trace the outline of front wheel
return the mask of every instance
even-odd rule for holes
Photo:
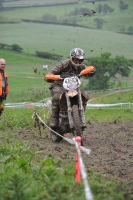
[[[82,136],[82,125],[79,111],[78,106],[79,105],[73,105],[72,108],[73,119],[74,125],[75,135],[78,136]]]

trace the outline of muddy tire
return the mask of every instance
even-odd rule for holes
[[[75,135],[78,136],[82,136],[82,126],[80,125],[82,125],[80,117],[79,110],[77,105],[73,105],[72,107],[73,119],[74,125]]]

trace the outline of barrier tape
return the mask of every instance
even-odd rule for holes
[[[127,105],[130,109],[131,106],[133,106],[133,103],[127,102],[129,103],[122,103],[108,104],[92,104],[88,103],[87,106],[87,107],[91,107],[95,108],[99,107],[97,108],[102,107],[122,107]]]
[[[36,117],[40,120],[43,125],[44,125],[50,130],[56,134],[61,137],[69,143],[74,145],[75,144],[73,140],[74,139],[70,139],[63,136],[58,133],[49,127],[41,118],[37,113],[35,109],[34,110],[32,117],[32,118]],[[81,148],[85,153],[89,155],[91,150],[84,147],[82,145]]]
[[[78,137],[70,139],[63,136],[58,133],[50,128],[41,118],[37,113],[35,109],[33,114],[32,117],[33,119],[35,116],[38,120],[50,130],[56,134],[61,137],[69,143],[75,145],[77,150],[76,155],[76,182],[79,183],[80,181],[80,173],[81,171],[82,179],[84,184],[84,188],[86,200],[93,200],[93,196],[88,183],[86,169],[83,162],[80,150],[81,150],[87,154],[88,155],[89,155],[91,150],[86,148],[82,146],[81,147],[81,143],[77,143],[78,139],[82,137]]]
[[[77,138],[73,138],[74,143],[76,147],[77,151],[76,158],[77,158],[76,162],[77,160],[76,167],[77,176],[76,179],[77,177],[76,181],[78,182],[80,181],[80,177],[79,177],[80,175],[80,171],[78,170],[81,170],[82,179],[84,184],[84,188],[86,200],[93,200],[93,196],[91,190],[89,186],[88,181],[86,170],[81,154],[80,147],[81,147],[80,144],[79,140],[81,141],[81,139],[79,139],[81,137],[75,137]],[[78,154],[78,158],[77,156]]]
[[[48,106],[46,101],[46,103],[41,103],[41,101],[39,102],[34,103],[32,102],[28,102],[12,103],[5,103],[5,107],[8,108],[27,108],[42,107],[48,107],[49,109],[49,104]],[[105,107],[103,108],[108,107],[122,107],[120,108],[124,107],[122,108],[126,107],[125,108],[129,107],[129,108],[133,107],[133,103],[129,102],[125,102],[127,103],[123,103],[107,104],[93,104],[89,103],[88,102],[87,107],[92,108],[96,108]],[[89,102],[93,101],[94,100],[96,99],[91,99]]]
[[[72,144],[74,144],[74,141],[71,139],[65,137],[61,135],[49,127],[41,118],[36,112],[35,109],[32,117],[32,118],[36,117],[40,120],[43,125],[44,125],[50,130],[56,134],[61,137],[69,143]],[[86,151],[87,151],[87,150],[86,149]]]
[[[123,103],[107,104],[93,104],[89,103],[92,102],[96,99],[106,96],[109,96],[110,95],[119,93],[124,92],[132,91],[133,89],[127,89],[128,87],[126,87],[126,90],[124,87],[122,91],[120,88],[115,88],[104,90],[104,92],[110,90],[118,90],[113,92],[112,92],[108,94],[103,95],[89,100],[88,101],[87,107],[113,107],[113,106],[115,107],[120,106],[122,109],[122,106],[127,106],[125,105],[129,106],[129,108],[133,106],[133,103],[129,102]],[[13,103],[5,103],[5,107],[10,108],[21,108],[28,107],[26,108],[40,107],[44,107],[46,106],[47,108],[47,102],[46,101],[51,99],[50,97],[42,100],[39,100],[41,101],[35,103],[31,102],[27,102]],[[96,92],[101,92],[101,90],[91,90],[91,92],[94,92],[98,91]],[[129,86],[129,88],[131,87],[133,86]],[[44,103],[45,101],[46,103]]]

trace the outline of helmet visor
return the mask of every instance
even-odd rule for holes
[[[83,63],[84,59],[81,59],[74,57],[73,56],[72,61],[77,65],[79,65]]]

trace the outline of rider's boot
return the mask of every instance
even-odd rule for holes
[[[50,126],[53,131],[52,130],[51,133],[51,138],[53,142],[57,142],[61,140],[62,138],[60,136],[53,132],[54,131],[57,132],[58,131],[59,121],[59,106],[55,105],[57,106],[53,105],[52,108],[52,113],[50,121]]]
[[[52,112],[50,122],[50,127],[53,128],[58,128],[59,122],[59,106],[57,105],[55,106],[54,104],[52,107]]]
[[[86,96],[84,91],[84,96],[82,96],[82,99],[84,111],[85,112],[87,106],[87,102],[89,98],[86,93]],[[82,123],[82,131],[84,131],[86,127],[86,123]]]
[[[82,129],[84,130],[86,127],[86,123],[82,123]]]

